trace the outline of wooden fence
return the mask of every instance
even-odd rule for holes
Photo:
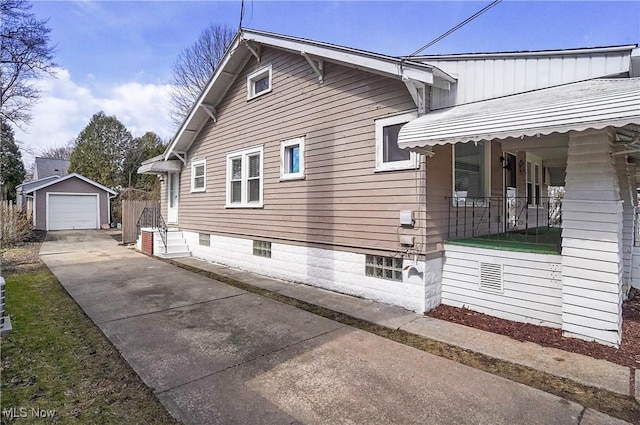
[[[160,208],[160,202],[156,200],[122,200],[122,243],[134,243],[137,238],[137,230],[136,226],[142,212],[147,207],[151,207]]]

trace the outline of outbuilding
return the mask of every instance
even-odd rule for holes
[[[110,198],[116,195],[114,191],[88,178],[76,173],[73,173],[58,179],[45,181],[42,185],[30,188],[24,194],[31,198],[33,203],[33,224],[35,229],[46,230],[100,229],[101,225],[110,223]]]

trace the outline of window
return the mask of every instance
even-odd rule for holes
[[[191,192],[201,192],[206,190],[205,180],[206,166],[206,160],[200,160],[198,161],[193,161],[191,167]]]
[[[269,258],[271,258],[271,242],[265,241],[254,240],[253,243],[253,255],[255,256],[259,256]]]
[[[271,91],[272,87],[272,67],[270,63],[269,65],[258,70],[250,74],[247,78],[247,99],[249,100],[259,96],[267,93]]]
[[[531,154],[527,154],[526,173],[527,205],[541,205],[541,190],[542,176],[541,172],[542,170],[541,159]]]
[[[227,155],[227,207],[254,208],[263,206],[263,147],[261,146]]]
[[[402,273],[403,259],[396,257],[389,257],[374,255],[366,255],[365,275],[368,276],[403,282]]]
[[[483,142],[454,143],[454,202],[466,202],[467,198],[483,198],[487,195],[488,181],[488,152],[490,144]]]
[[[304,142],[305,140],[303,136],[298,138],[292,139],[281,142],[281,180],[300,179],[304,178]]]
[[[202,246],[210,246],[210,235],[206,233],[199,233],[199,245]]]
[[[376,154],[376,171],[381,171],[405,169],[416,168],[416,153],[403,150],[398,147],[398,135],[403,125],[417,117],[416,113],[413,112],[386,118],[375,120]]]

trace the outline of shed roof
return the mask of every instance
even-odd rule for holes
[[[637,132],[640,121],[640,78],[625,78],[623,79],[602,79],[585,81],[446,108],[430,112],[406,124],[401,130],[398,137],[398,144],[402,149],[418,150],[443,144],[474,141],[484,141],[545,135],[611,127],[621,128],[630,125],[636,125],[630,131]]]
[[[56,180],[60,178],[60,176],[55,175],[23,183],[15,187],[17,190],[26,193],[30,191],[30,189],[35,188],[44,184],[48,182]]]
[[[96,182],[86,177],[76,173],[73,173],[63,177],[50,181],[43,181],[39,186],[32,187],[27,190],[23,190],[23,193],[31,193],[36,191],[47,187],[64,181],[73,178],[77,178],[96,187],[100,189],[108,192],[114,195],[118,194],[111,189]]]

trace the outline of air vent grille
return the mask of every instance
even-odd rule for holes
[[[503,292],[503,265],[493,263],[479,262],[479,271],[480,275],[479,284],[480,289],[485,290]]]

